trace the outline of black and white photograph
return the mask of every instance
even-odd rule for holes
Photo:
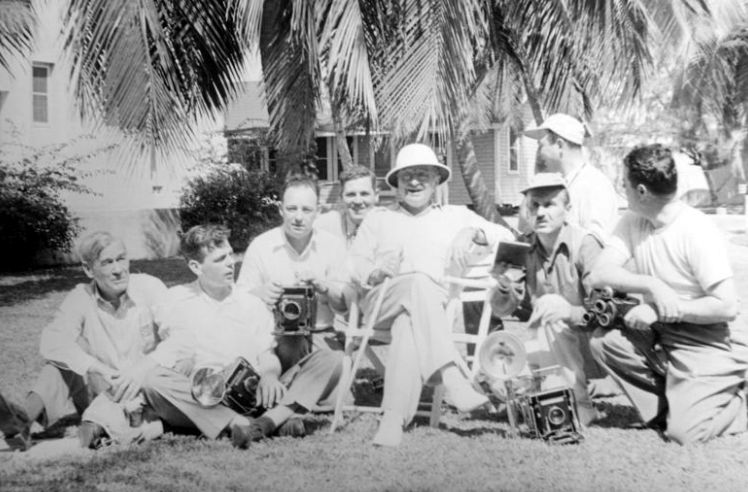
[[[748,491],[748,158],[748,0],[0,0],[0,491],[570,491]]]

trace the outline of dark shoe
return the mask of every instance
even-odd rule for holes
[[[277,432],[279,437],[295,437],[293,438],[303,437],[306,435],[306,431],[304,423],[302,419],[298,417],[292,417],[287,420],[279,427]]]
[[[249,448],[250,444],[264,439],[270,436],[275,429],[275,424],[268,417],[261,417],[249,421],[249,424],[231,424],[231,436],[233,445],[238,448],[243,449]]]
[[[81,447],[92,449],[97,449],[101,447],[105,444],[106,433],[103,427],[98,424],[87,421],[81,423],[78,431],[78,435]]]
[[[0,394],[0,431],[5,435],[6,439],[16,438],[19,442],[19,447],[25,450],[29,448],[31,443],[30,436],[30,429],[31,423],[24,409],[17,405],[8,401]]]

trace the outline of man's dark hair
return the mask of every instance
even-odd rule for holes
[[[318,180],[313,174],[296,171],[288,172],[280,193],[281,201],[285,193],[289,188],[300,187],[308,187],[313,190],[318,198],[320,194]]]
[[[359,165],[354,165],[340,174],[339,179],[341,186],[341,193],[347,182],[353,180],[366,177],[371,179],[372,187],[376,192],[377,188],[376,176],[370,168]]]
[[[632,186],[642,184],[654,194],[659,195],[671,195],[677,191],[677,169],[670,149],[660,144],[650,144],[635,147],[624,159],[624,164],[627,171],[627,177]]]
[[[180,237],[180,251],[187,261],[192,260],[202,263],[207,254],[216,248],[228,242],[230,234],[230,230],[222,225],[209,224],[207,225],[198,225],[191,228]]]

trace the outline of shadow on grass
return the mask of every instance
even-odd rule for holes
[[[50,269],[36,270],[23,273],[6,274],[0,289],[0,307],[13,305],[18,303],[41,298],[53,292],[67,292],[80,283],[86,283],[88,279],[80,267],[66,266]],[[146,260],[137,260],[131,261],[130,269],[131,273],[146,273],[161,279],[168,287],[192,281],[195,277],[189,270],[184,260],[180,258],[167,258],[169,259]],[[236,264],[236,270],[238,273],[240,264]]]
[[[605,414],[605,418],[595,421],[592,425],[603,428],[616,428],[627,429],[638,425],[642,422],[633,406],[613,402],[601,401],[596,401],[595,406]]]

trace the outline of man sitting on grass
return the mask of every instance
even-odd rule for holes
[[[645,424],[661,431],[672,440],[681,444],[706,441],[717,436],[746,431],[746,346],[738,341],[728,323],[737,316],[737,299],[725,242],[720,230],[703,214],[677,199],[677,172],[670,150],[658,144],[637,147],[624,158],[624,181],[629,208],[615,229],[611,242],[601,254],[590,276],[591,285],[598,288],[609,287],[622,292],[643,294],[644,302],[627,312],[622,329],[598,330],[591,342],[592,354],[620,385],[638,411]],[[633,273],[623,267],[632,257],[635,263]]]
[[[194,282],[169,289],[169,299],[159,315],[160,333],[163,340],[150,357],[162,366],[150,374],[144,389],[146,400],[162,420],[175,427],[195,427],[208,437],[215,438],[226,428],[230,428],[234,445],[245,449],[250,443],[275,434],[299,436],[305,434],[303,422],[294,414],[311,410],[335,390],[341,371],[342,355],[328,350],[318,350],[300,359],[282,361],[276,354],[276,342],[273,335],[274,321],[272,314],[258,297],[234,287],[234,266],[233,251],[228,241],[229,231],[221,226],[206,225],[192,227],[181,239],[181,248],[190,269],[198,277]],[[261,376],[257,392],[259,401],[266,410],[262,416],[253,420],[246,419],[227,407],[219,406],[204,409],[192,398],[190,374],[202,367],[224,368],[232,364],[238,356],[245,358]]]
[[[75,412],[82,414],[96,395],[107,392],[113,401],[125,403],[138,396],[145,375],[142,363],[145,352],[152,350],[156,342],[153,308],[165,299],[166,287],[160,280],[145,274],[130,274],[128,257],[123,241],[107,232],[94,232],[82,238],[78,250],[84,272],[91,279],[90,283],[77,285],[65,298],[52,321],[44,329],[41,336],[40,351],[46,362],[22,406],[10,403],[0,396],[0,428],[6,437],[19,436],[26,448],[29,444],[30,423],[38,421],[47,429],[62,417]],[[87,446],[94,435],[82,435],[83,444]]]

